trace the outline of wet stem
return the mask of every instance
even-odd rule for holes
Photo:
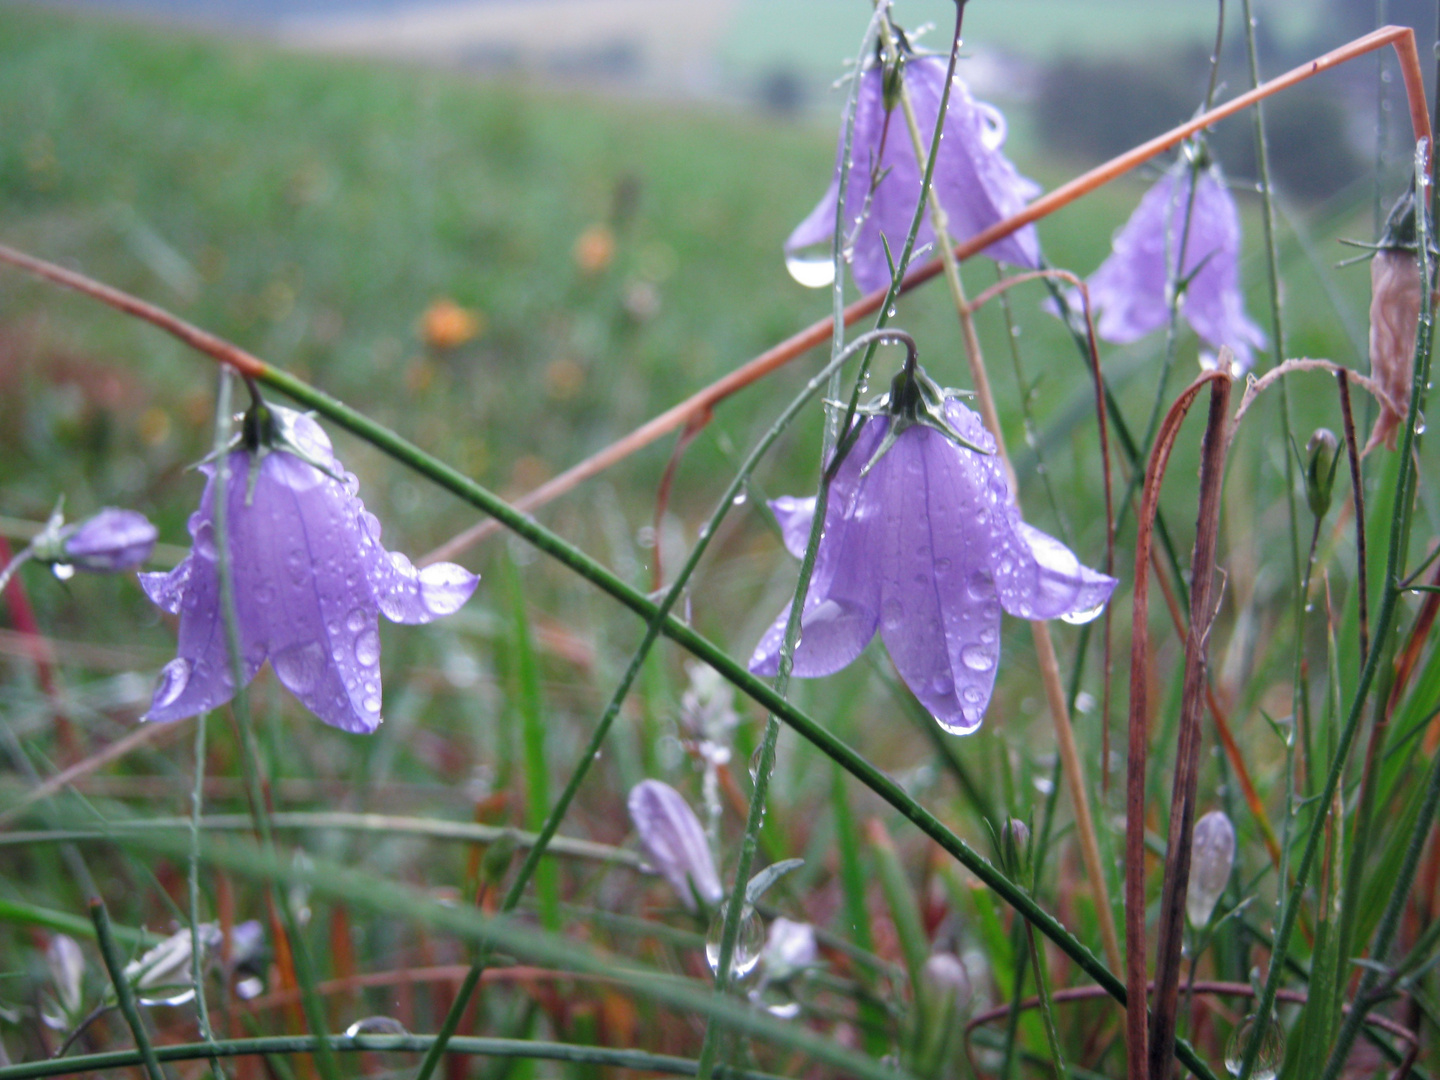
[[[1054,645],[1046,622],[1031,622],[1035,649],[1075,815],[1082,857],[1093,890],[1102,942],[1108,965],[1117,971],[1122,963],[1110,899],[1084,779]],[[985,424],[995,439],[996,453],[1004,467],[1012,493],[1018,494],[1016,475],[1008,457],[971,310],[967,301],[944,212],[933,189],[927,183],[921,191],[922,206],[927,197],[945,276],[959,319],[972,381]],[[950,66],[931,144],[931,158],[938,147],[961,36],[964,5],[958,3]],[[925,153],[925,146],[909,93],[902,78],[900,100],[917,159]],[[897,55],[894,37],[888,21],[881,32],[890,56]]]

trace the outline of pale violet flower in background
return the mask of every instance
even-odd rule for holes
[[[1112,593],[1116,579],[1086,568],[1064,544],[1021,521],[998,458],[964,448],[933,427],[918,422],[905,427],[881,456],[875,456],[896,416],[869,416],[830,486],[825,524],[803,613],[792,673],[800,677],[828,676],[855,660],[878,629],[903,681],[945,729],[959,735],[978,729],[992,692],[998,661],[1002,610],[1024,619],[1066,618],[1080,623],[1097,614]],[[788,550],[801,557],[814,513],[814,500],[779,499],[772,503]],[[977,414],[952,398],[943,400],[943,420],[963,439],[991,451],[995,444]],[[748,664],[756,674],[776,675],[789,609],[787,605],[758,644]]]
[[[627,807],[650,865],[667,880],[688,910],[697,911],[696,899],[711,908],[720,902],[723,890],[704,829],[686,801],[674,788],[658,780],[646,779],[631,789],[627,801]]]
[[[1112,253],[1088,280],[1092,305],[1098,313],[1096,331],[1101,338],[1117,344],[1127,344],[1167,325],[1169,318],[1168,288],[1185,238],[1183,268],[1177,279],[1183,288],[1179,310],[1198,336],[1211,347],[1229,346],[1242,372],[1253,364],[1253,349],[1266,345],[1266,335],[1246,316],[1239,283],[1240,223],[1236,206],[1217,164],[1203,164],[1198,170],[1188,236],[1184,225],[1190,202],[1191,164],[1183,155],[1144,196],[1124,226],[1114,235]]]
[[[267,405],[282,440],[262,449],[252,471],[252,449],[230,451],[227,514],[243,683],[248,683],[268,657],[280,682],[323,722],[350,732],[371,732],[381,721],[378,614],[400,623],[424,623],[457,610],[473,594],[478,578],[457,565],[442,562],[418,571],[404,555],[384,550],[379,522],[357,498],[358,482],[334,457],[328,438],[314,419],[287,409]],[[162,670],[146,720],[170,722],[230,701],[236,692],[221,605],[214,514],[219,482],[216,462],[201,466],[208,478],[199,509],[188,522],[194,545],[188,557],[170,573],[141,574],[141,584],[153,602],[179,618],[178,656]]]
[[[809,923],[793,921],[782,916],[774,919],[770,925],[762,957],[768,980],[782,981],[815,964],[818,954],[814,927]]]
[[[154,525],[136,511],[112,508],[105,508],[64,536],[62,548],[65,561],[76,569],[93,572],[121,572],[136,568],[148,559],[154,547],[158,534]]]
[[[860,74],[852,146],[852,161],[844,199],[845,256],[859,289],[868,292],[888,286],[891,274],[881,237],[885,238],[893,258],[899,259],[920,195],[924,161],[917,159],[902,109],[896,101],[887,110],[883,66],[873,63]],[[1021,210],[1042,189],[1021,175],[1001,151],[1007,132],[1004,118],[994,106],[974,100],[962,80],[954,78],[932,181],[952,239],[961,242]],[[817,206],[784,243],[788,268],[800,283],[818,288],[833,282],[833,242],[843,147],[842,139],[833,180]],[[927,145],[934,131],[949,58],[936,56],[906,56],[902,75]],[[1039,267],[1040,253],[1034,226],[1027,226],[987,248],[985,253],[1000,261],[1029,268]],[[916,237],[916,251],[934,242],[935,235],[927,212]]]
[[[1220,811],[1211,811],[1200,818],[1194,825],[1190,871],[1186,896],[1187,915],[1193,927],[1200,928],[1207,924],[1219,899],[1227,886],[1232,870],[1236,841],[1233,825],[1227,815]]]

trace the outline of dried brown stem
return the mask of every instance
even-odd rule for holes
[[[1225,371],[1211,371],[1192,382],[1167,413],[1158,432],[1146,471],[1141,506],[1137,519],[1133,609],[1126,809],[1126,855],[1125,878],[1127,1021],[1127,1075],[1130,1080],[1146,1080],[1146,1039],[1145,838],[1145,773],[1148,744],[1148,715],[1149,635],[1148,630],[1149,568],[1160,484],[1182,422],[1196,396],[1207,383],[1218,380],[1230,383]]]
[[[1210,408],[1202,450],[1199,511],[1192,560],[1191,607],[1186,652],[1164,878],[1157,936],[1156,990],[1150,1025],[1149,1080],[1162,1080],[1169,1075],[1175,1043],[1186,897],[1188,888],[1201,738],[1201,719],[1207,682],[1208,641],[1215,614],[1213,597],[1221,492],[1224,472],[1230,379],[1211,380]],[[1228,349],[1220,349],[1221,371],[1229,371]],[[1148,570],[1147,564],[1139,564],[1136,573]]]
[[[1350,470],[1356,529],[1357,561],[1357,586],[1360,653],[1358,666],[1363,668],[1369,651],[1367,565],[1363,486],[1349,387],[1350,372],[1343,368],[1336,373],[1343,423],[1343,429]]]

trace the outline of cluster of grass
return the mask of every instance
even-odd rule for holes
[[[803,291],[785,275],[779,244],[820,193],[833,162],[833,130],[347,62],[341,63],[0,5],[0,240],[148,297],[326,390],[495,490],[519,494],[828,311],[828,295]],[[428,629],[385,632],[385,725],[370,738],[320,727],[265,674],[251,697],[277,812],[378,813],[379,820],[293,818],[280,835],[310,944],[335,1030],[377,1012],[425,1033],[439,1026],[473,925],[412,897],[470,900],[478,847],[424,834],[441,822],[533,827],[569,775],[640,634],[640,624],[553,562],[498,538],[464,557],[485,579],[465,611]],[[825,929],[823,970],[798,988],[808,1028],[882,1058],[909,1032],[915,936],[965,955],[981,1006],[1016,994],[1024,941],[1006,906],[806,743],[785,732],[761,840],[764,857],[806,859],[769,897],[779,911]],[[109,504],[142,508],[178,546],[201,484],[186,468],[209,450],[214,371],[156,330],[5,269],[0,287],[0,517],[41,521],[61,492],[75,516]],[[881,649],[835,678],[791,685],[792,698],[982,852],[1002,817],[1055,821],[1035,898],[1098,952],[1097,919],[1054,780],[1052,738],[1026,628],[1007,620],[1002,671],[984,729],[963,740],[943,739],[896,680]],[[1223,610],[1211,642],[1212,675],[1275,833],[1288,840],[1286,742],[1265,719],[1289,715],[1295,650],[1284,442],[1274,400],[1264,401],[1234,445],[1222,522]],[[37,571],[23,581],[58,664],[50,687],[14,634],[4,635],[0,708],[7,748],[50,776],[131,735],[174,634],[128,579],[50,580]],[[1027,517],[1099,564],[1105,532],[1092,386],[1073,343],[1031,284],[978,316]],[[61,800],[30,802],[19,765],[2,773],[4,826],[72,830],[128,944],[187,921],[184,849],[95,837],[106,821],[185,814],[194,767],[185,723],[89,770]],[[667,440],[566,497],[539,517],[635,587],[648,591],[656,545],[671,576],[734,466],[819,361],[811,356],[723,405],[683,458],[658,537],[650,530]],[[704,930],[613,850],[609,860],[559,858],[539,881],[540,922],[560,951],[515,952],[583,972],[588,950],[702,980]],[[759,503],[815,484],[818,409],[786,434],[708,555],[682,609],[694,627],[743,658],[790,591],[794,574]],[[678,997],[502,965],[466,1031],[695,1056],[700,1035]],[[12,839],[0,830],[0,1041],[17,1061],[56,1047],[35,1010],[48,994],[44,931],[85,934],[85,892],[56,837]],[[561,832],[619,848],[633,844],[623,794],[644,776],[668,780],[698,802],[700,782],[681,699],[694,673],[675,646],[658,647]],[[1334,271],[1335,237],[1371,234],[1368,186],[1280,227],[1288,352],[1364,367],[1365,270]],[[1405,843],[1425,754],[1411,753],[1434,705],[1437,670],[1406,600],[1399,641],[1419,649],[1420,671],[1394,713],[1372,850],[1359,926],[1369,932]],[[1305,657],[1321,753],[1358,676],[1353,530],[1324,527]],[[1270,932],[1276,875],[1228,767],[1217,756],[1202,766],[1201,809],[1226,808],[1241,838],[1229,902],[1256,901],[1218,931],[1201,971],[1244,983]],[[418,554],[469,524],[475,512],[338,430],[335,444],[394,548]],[[1079,668],[1078,738],[1117,899],[1124,823],[1118,760],[1104,760],[1098,633]],[[1090,272],[1145,186],[1134,176],[1044,221],[1041,239],[1053,264]],[[229,923],[270,917],[254,856],[207,834],[200,914]],[[898,316],[940,382],[965,382],[950,300],[935,286],[901,301]],[[1056,1013],[1062,1045],[1092,1076],[1124,1069],[1117,1010],[1087,1001]],[[738,847],[762,713],[737,697],[740,722],[721,778],[723,871]],[[1155,396],[1160,342],[1149,340],[1102,357],[1122,410],[1138,436]],[[1155,762],[1173,757],[1182,646],[1154,603]],[[1183,565],[1193,538],[1199,418],[1183,432],[1162,502]],[[303,1032],[305,1021],[274,981],[261,1008],[216,994],[218,1030],[229,1035]],[[216,714],[206,752],[207,813],[242,812],[239,749],[229,722]],[[1340,420],[1328,376],[1305,373],[1290,384],[1296,439]],[[1395,461],[1379,453],[1368,465],[1372,584],[1383,569]],[[476,312],[478,335],[449,349],[425,339],[423,315],[440,298]],[[1258,198],[1243,196],[1252,315],[1267,326]],[[1127,653],[1133,524],[1118,535],[1115,653]],[[1216,1072],[1237,1012],[1200,1010],[1191,1033]],[[1045,1029],[1032,1017],[1019,1024],[1017,1076],[1049,1074]],[[1021,169],[1052,187],[1070,166],[1041,156],[1018,118]],[[1414,552],[1439,528],[1425,449]],[[160,1043],[194,1037],[193,1011],[150,1010]],[[598,1067],[494,1060],[483,1075],[581,1073]],[[82,1050],[123,1045],[122,1022],[108,1014],[80,1038]],[[757,1039],[750,1063],[795,1074],[805,1060]],[[1064,670],[1076,665],[1085,631],[1056,626]],[[1149,806],[1168,806],[1169,768],[1152,767]],[[1052,983],[1079,986],[1087,977],[1052,951]],[[1196,341],[1182,336],[1174,387],[1195,370]],[[99,955],[88,944],[87,1001],[101,1001]],[[972,295],[995,280],[980,260],[965,269]],[[314,882],[305,860],[355,871]],[[1323,761],[1300,773],[1299,795],[1315,792]],[[362,1066],[377,1076],[409,1059],[375,1056]],[[273,954],[265,979],[290,970]],[[968,1075],[958,1054],[941,1071]]]

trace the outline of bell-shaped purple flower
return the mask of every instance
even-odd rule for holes
[[[696,897],[709,907],[718,904],[723,895],[723,889],[702,825],[686,801],[674,788],[660,781],[647,779],[632,788],[627,799],[627,807],[647,857],[654,869],[664,876],[688,910],[696,911]]]
[[[107,507],[68,533],[62,542],[63,557],[76,569],[93,572],[118,572],[130,570],[144,563],[153,549],[158,534],[154,525],[139,512]]]
[[[845,192],[846,257],[857,285],[866,293],[889,285],[891,275],[881,237],[898,260],[919,199],[925,161],[917,159],[901,107],[886,108],[883,67],[873,64],[861,73],[852,143],[852,163]],[[932,184],[947,218],[947,230],[954,241],[962,241],[1017,212],[1042,189],[1021,175],[1001,151],[1007,132],[1004,116],[993,106],[974,100],[958,76],[952,84]],[[833,239],[844,141],[840,142],[833,181],[817,206],[784,243],[790,272],[803,284],[821,286],[833,282]],[[903,64],[903,78],[913,103],[918,124],[927,141],[934,131],[948,66],[947,57],[911,55]],[[1039,266],[1039,243],[1033,226],[1027,226],[985,250],[992,258],[1031,269]],[[927,211],[916,238],[917,250],[936,239]]]
[[[1101,338],[1119,344],[1126,344],[1168,324],[1167,283],[1175,276],[1184,285],[1180,311],[1200,338],[1214,348],[1229,346],[1243,371],[1253,365],[1253,348],[1265,346],[1266,336],[1245,314],[1238,269],[1241,235],[1238,212],[1218,166],[1210,163],[1199,168],[1187,237],[1184,225],[1190,203],[1191,164],[1182,156],[1147,193],[1113,240],[1113,252],[1088,281],[1092,304],[1099,313],[1096,329]],[[1174,276],[1183,236],[1185,240],[1182,273]]]
[[[831,675],[857,658],[878,629],[903,680],[945,729],[963,735],[978,728],[991,695],[998,662],[1001,611],[1030,620],[1060,617],[1079,623],[1093,617],[1108,599],[1117,581],[1083,566],[1064,544],[1020,520],[998,458],[963,448],[934,428],[919,423],[904,429],[880,457],[872,461],[894,419],[876,415],[868,418],[831,484],[825,524],[803,613],[792,673],[803,678]],[[814,500],[781,499],[771,504],[780,521],[787,549],[801,556],[814,514]],[[945,399],[942,413],[955,434],[990,451],[995,444],[977,414],[954,399]],[[759,675],[775,675],[789,611],[788,605],[758,644],[748,666]]]
[[[352,732],[371,732],[381,723],[378,614],[401,623],[424,623],[457,610],[471,596],[479,579],[456,564],[440,563],[418,571],[403,554],[387,552],[380,542],[380,524],[357,497],[358,482],[334,457],[329,440],[315,420],[291,410],[269,406],[298,454],[279,447],[264,453],[253,471],[250,451],[230,451],[227,517],[243,683],[248,683],[268,657],[280,682],[325,723]],[[199,509],[188,521],[194,544],[188,557],[170,573],[141,574],[140,582],[153,602],[180,618],[178,656],[163,669],[146,720],[170,722],[230,701],[236,692],[221,603],[214,512],[220,484],[214,463],[201,466],[208,478]]]

